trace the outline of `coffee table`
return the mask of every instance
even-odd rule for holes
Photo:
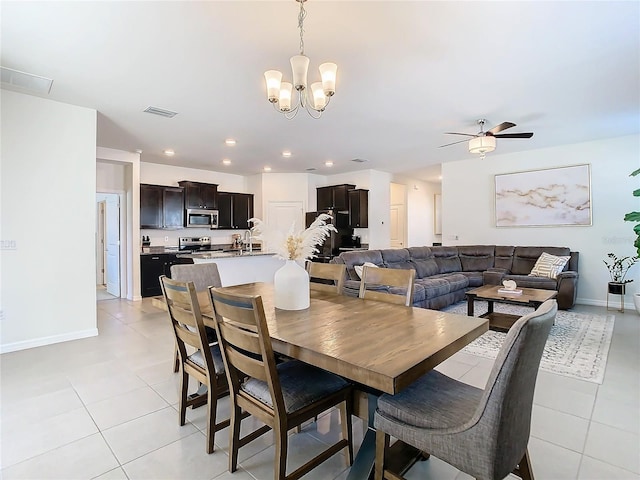
[[[497,312],[494,312],[494,302],[519,305],[532,307],[536,309],[544,302],[557,296],[557,291],[531,288],[524,288],[518,287],[517,289],[523,292],[520,294],[511,294],[498,292],[504,287],[496,285],[485,285],[466,292],[468,304],[468,316],[474,316],[474,302],[477,300],[483,300],[488,302],[488,311],[480,317],[489,319],[489,329],[497,331],[506,332],[521,316]]]

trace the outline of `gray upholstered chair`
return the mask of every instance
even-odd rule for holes
[[[352,461],[352,435],[351,431],[352,391],[350,384],[341,377],[296,360],[276,364],[261,296],[234,295],[210,288],[216,328],[229,384],[231,401],[231,415],[229,461],[229,472],[237,470],[238,449],[273,428],[275,447],[274,478],[278,480],[298,479],[335,454],[344,449],[350,466]],[[334,406],[339,406],[343,437],[290,474],[286,475],[288,443],[288,431]],[[241,412],[247,412],[265,424],[253,432],[241,437]]]
[[[221,287],[222,285],[218,269],[216,263],[203,263],[201,264],[178,264],[171,266],[171,278],[180,282],[193,282],[195,286],[197,297],[201,312],[205,314],[212,314],[208,289],[209,286]],[[210,344],[217,341],[214,328],[204,327]],[[174,364],[174,372],[177,372],[179,368],[179,357],[177,349]]]
[[[509,331],[499,353],[484,390],[462,383],[436,371],[431,371],[397,395],[383,395],[379,398],[373,426],[377,429],[376,444],[376,480],[382,479],[385,468],[384,454],[389,444],[389,435],[441,459],[477,479],[488,480],[502,479],[512,471],[525,479],[534,479],[527,449],[535,384],[543,350],[557,311],[556,300],[549,300],[541,305],[536,311],[520,318]],[[392,474],[386,478],[401,478]]]

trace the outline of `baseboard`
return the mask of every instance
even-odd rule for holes
[[[600,300],[586,299],[576,298],[576,304],[602,307],[606,308],[607,304],[605,300]],[[612,300],[609,301],[609,308],[611,311],[615,311],[619,308],[620,304],[619,299],[616,300],[618,301]],[[635,306],[633,301],[629,302],[625,301],[624,304],[624,308],[625,312],[630,311],[635,311]]]
[[[72,332],[63,334],[37,338],[23,341],[5,344],[0,345],[0,353],[2,354],[12,352],[58,343],[90,337],[98,335],[98,329],[95,328],[85,330]]]

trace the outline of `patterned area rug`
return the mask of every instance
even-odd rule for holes
[[[603,380],[613,329],[615,316],[611,315],[602,316],[598,315],[575,313],[561,310],[557,314],[555,324],[552,328],[544,350],[540,369],[557,374],[601,384]],[[506,334],[493,331],[489,331],[461,350],[466,353],[491,359],[495,359]],[[513,305],[494,303],[494,311],[522,315],[532,312],[531,308]],[[446,312],[466,315],[467,311],[466,301],[443,309]],[[476,317],[487,311],[487,303],[477,301],[474,307]]]

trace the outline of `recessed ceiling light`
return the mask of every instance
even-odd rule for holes
[[[286,158],[288,158],[292,156],[292,155],[291,151],[286,150],[282,152],[282,156]]]
[[[174,156],[175,154],[174,150],[170,149],[166,149],[162,152],[167,156]]]
[[[270,172],[271,171],[271,167],[269,166],[265,166],[263,170],[266,172]]]
[[[330,167],[332,167],[334,163],[332,162],[334,161],[328,160],[326,161],[325,162],[325,166]]]
[[[225,165],[230,165],[232,163],[230,159],[223,159],[222,162]]]
[[[235,146],[236,144],[236,140],[231,138],[229,138],[225,140],[225,144],[228,146]]]

